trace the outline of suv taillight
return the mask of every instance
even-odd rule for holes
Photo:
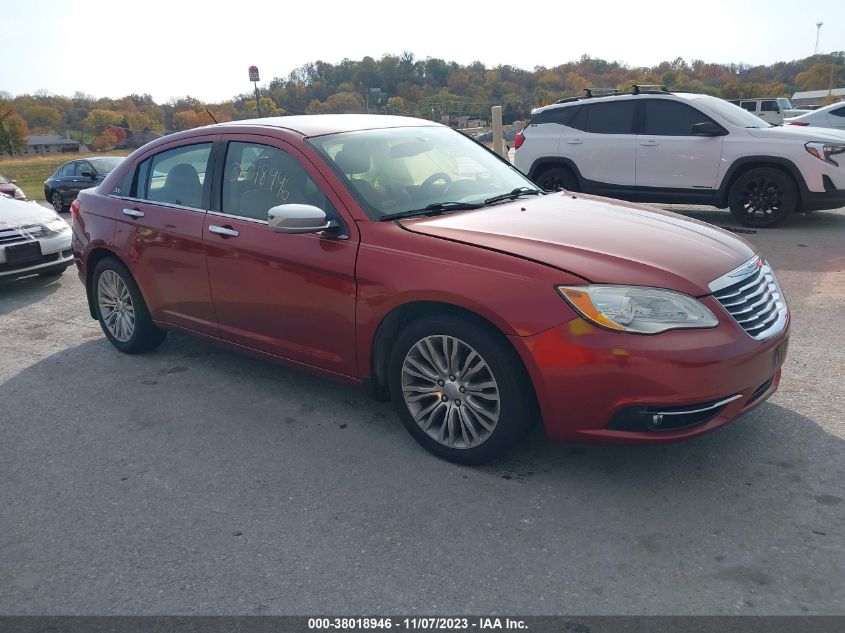
[[[71,210],[71,224],[78,218],[80,208],[80,204],[78,198],[72,202],[70,212]]]
[[[809,126],[810,124],[806,122],[797,122],[785,121],[785,124],[789,125],[800,126]]]
[[[515,136],[514,139],[514,143],[515,149],[519,149],[522,145],[525,139],[525,138],[522,132],[518,132]]]

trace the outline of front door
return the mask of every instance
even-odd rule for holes
[[[237,344],[347,376],[356,374],[355,335],[356,284],[354,275],[358,243],[357,227],[338,212],[342,204],[310,162],[294,148],[279,140],[253,135],[230,135],[225,150],[225,159],[215,172],[222,185],[215,189],[215,201],[206,218],[204,234],[210,283],[222,338]],[[343,224],[343,236],[330,237],[322,234],[282,234],[272,232],[268,224],[268,212],[272,207],[290,203],[309,204],[322,208],[330,218]]]
[[[648,197],[649,189],[677,189],[707,192],[714,189],[721,159],[723,136],[696,136],[691,133],[693,124],[711,121],[705,114],[686,104],[666,99],[647,99],[642,103],[645,109],[642,121],[642,130],[637,140],[636,179],[638,197]]]

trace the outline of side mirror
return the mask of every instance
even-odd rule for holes
[[[327,221],[325,211],[315,206],[303,204],[283,204],[271,208],[268,213],[268,221],[270,229],[274,232],[291,234],[320,232],[331,228],[332,223]]]
[[[10,182],[12,183],[10,184],[16,184],[17,181],[14,179],[13,178]]]
[[[697,123],[692,125],[692,134],[696,136],[720,136],[726,134],[722,127],[711,121],[707,121],[705,122]]]

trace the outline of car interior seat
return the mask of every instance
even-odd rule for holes
[[[163,186],[157,198],[164,202],[169,202],[189,207],[200,208],[202,204],[202,188],[197,171],[191,164],[183,163],[174,166],[168,173]]]

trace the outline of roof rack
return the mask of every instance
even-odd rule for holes
[[[631,94],[635,95],[642,94],[669,93],[669,91],[665,85],[661,84],[633,84],[631,88]]]

